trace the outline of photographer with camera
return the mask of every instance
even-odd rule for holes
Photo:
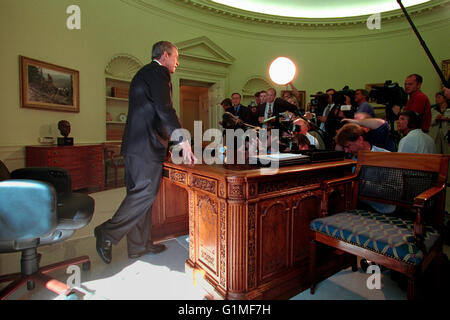
[[[344,124],[340,121],[345,118],[354,118],[354,110],[351,104],[351,99],[348,92],[344,91],[339,91],[334,94],[334,105],[330,110],[326,119],[324,127],[326,132],[328,136],[334,139],[337,130],[341,128]]]
[[[301,118],[298,118],[293,121],[292,126],[292,132],[294,136],[298,134],[304,135],[308,138],[310,147],[311,146],[313,146],[318,149],[319,147],[319,143],[318,139],[309,133],[307,132],[310,130],[310,126],[307,121]]]
[[[373,86],[369,94],[370,99],[375,99],[376,103],[385,105],[386,120],[387,120],[389,127],[391,139],[393,140],[397,146],[401,138],[400,134],[395,129],[395,124],[397,120],[402,107],[406,104],[408,97],[403,88],[396,83],[392,83],[392,80],[386,80],[383,86]]]
[[[373,118],[368,114],[363,112],[359,112],[355,114],[354,119],[350,118],[346,118],[342,119],[342,123],[349,123],[358,124],[365,132],[365,138],[371,145],[388,150],[388,151],[395,152],[396,148],[394,143],[390,136],[388,123],[386,120],[379,118]]]
[[[318,105],[317,112],[317,118],[320,122],[320,128],[321,130],[325,130],[325,123],[327,119],[327,117],[330,111],[334,106],[335,102],[334,101],[334,95],[336,94],[336,90],[331,88],[327,90],[326,91],[327,96],[328,94],[327,105],[323,107]]]
[[[307,105],[307,109],[305,113],[305,117],[312,122],[317,126],[320,126],[321,123],[319,119],[318,120],[318,115],[323,114],[323,111],[328,104],[329,96],[325,93],[323,93],[320,91],[315,94],[309,96],[313,98],[309,101]]]

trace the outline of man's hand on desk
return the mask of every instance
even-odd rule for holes
[[[191,148],[190,142],[186,140],[179,144],[182,150],[183,158],[183,163],[186,164],[194,164],[198,162],[198,160],[194,155]]]
[[[193,164],[198,163],[198,159],[197,159],[192,151],[190,143],[186,140],[177,145],[171,150],[173,151],[169,151],[169,162],[171,162],[177,164]],[[181,148],[182,158],[178,156]],[[174,157],[173,158],[174,153],[178,155]]]

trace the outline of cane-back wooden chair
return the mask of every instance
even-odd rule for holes
[[[312,233],[310,268],[311,293],[314,294],[316,283],[315,273],[316,265],[316,246],[320,243],[366,259],[406,275],[407,279],[407,299],[416,299],[418,279],[430,265],[434,265],[437,285],[439,285],[440,266],[442,259],[442,240],[441,233],[445,208],[445,198],[448,163],[448,155],[374,152],[360,152],[356,169],[354,175],[347,178],[325,181],[322,185],[324,193],[323,201],[327,201],[327,195],[335,185],[345,179],[353,179],[352,200],[345,212],[327,216],[325,211],[321,217],[312,221],[310,225]],[[360,204],[374,201],[389,205],[395,205],[397,210],[390,214],[383,214],[373,210],[361,209]]]

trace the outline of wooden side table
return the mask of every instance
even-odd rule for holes
[[[103,164],[103,146],[100,144],[88,144],[84,145],[64,146],[25,146],[26,156],[26,167],[59,167],[68,170],[71,176],[73,190],[81,189],[92,186],[98,186],[102,190],[104,187]]]

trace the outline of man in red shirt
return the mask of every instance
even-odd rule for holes
[[[409,95],[409,100],[405,106],[404,111],[411,110],[419,114],[421,118],[421,127],[424,132],[428,132],[430,127],[431,121],[431,106],[430,102],[428,98],[420,89],[423,79],[420,75],[416,74],[410,74],[405,80],[404,84],[405,88],[405,92]]]

